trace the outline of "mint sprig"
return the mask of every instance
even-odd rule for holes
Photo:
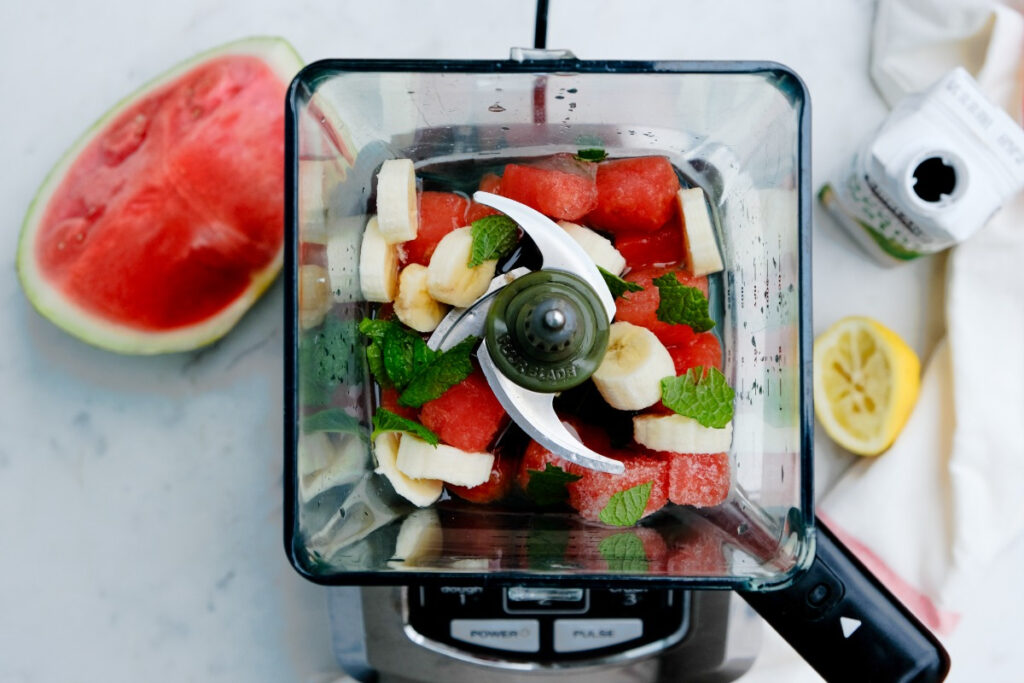
[[[472,373],[473,369],[471,357],[473,350],[480,338],[473,336],[469,336],[447,351],[435,356],[432,360],[416,373],[400,395],[398,401],[401,406],[418,407],[431,400],[438,398],[451,387],[462,381]]]
[[[689,325],[695,332],[708,331],[714,327],[715,321],[709,316],[707,299],[699,288],[684,285],[676,278],[675,274],[670,272],[654,279],[653,283],[659,288],[660,299],[656,314],[657,320],[668,323]]]
[[[635,533],[627,532],[622,532],[604,538],[598,545],[598,550],[607,563],[609,572],[638,573],[646,573],[648,569],[648,560],[642,541]]]
[[[628,292],[636,292],[643,291],[643,287],[637,283],[627,281],[622,278],[599,266],[598,269],[609,289],[613,299],[621,298]]]
[[[589,148],[585,149],[580,149],[575,156],[576,159],[582,161],[598,162],[602,161],[608,157],[607,152],[601,148]]]
[[[676,377],[666,377],[661,380],[662,403],[678,414],[694,419],[705,427],[720,429],[726,427],[733,417],[733,402],[735,393],[723,374],[717,368],[699,366],[688,369],[684,375]]]
[[[379,434],[396,431],[409,433],[420,438],[435,447],[439,444],[439,437],[432,430],[417,422],[400,416],[385,408],[379,407],[373,417],[373,431],[370,439],[375,439]]]
[[[498,260],[512,251],[518,242],[518,225],[505,215],[489,215],[474,221],[471,225],[472,246],[469,260],[467,266],[471,268],[478,266],[489,260]]]
[[[613,494],[606,505],[599,514],[600,522],[614,526],[632,526],[642,517],[650,496],[653,486],[653,482],[647,482]]]
[[[414,376],[432,362],[438,354],[429,348],[420,335],[395,321],[363,319],[358,329],[372,341],[366,350],[367,361],[371,371],[379,384],[384,387],[404,388]]]
[[[535,504],[542,506],[554,505],[567,501],[568,497],[567,485],[580,479],[581,476],[565,472],[562,468],[546,462],[544,470],[528,470],[529,476],[526,493]]]

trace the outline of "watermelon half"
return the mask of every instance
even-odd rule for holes
[[[289,81],[304,64],[285,40],[267,37],[242,40],[200,54],[151,81],[112,108],[78,140],[51,171],[30,206],[18,239],[17,270],[27,297],[41,314],[74,336],[97,346],[123,353],[149,354],[189,350],[210,343],[227,332],[271,283],[281,268],[283,251],[284,100]]]

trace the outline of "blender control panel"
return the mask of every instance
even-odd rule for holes
[[[520,586],[500,587],[459,586],[409,587],[407,597],[407,628],[421,645],[435,649],[454,650],[488,659],[544,663],[587,660],[630,652],[654,643],[662,647],[679,641],[686,633],[689,610],[688,592],[676,590],[632,588],[577,588]]]

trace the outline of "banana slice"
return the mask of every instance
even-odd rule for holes
[[[380,232],[378,217],[372,216],[367,223],[363,236],[360,252],[359,271],[360,285],[365,301],[386,303],[394,300],[398,281],[398,256],[395,246],[386,242]]]
[[[405,569],[414,568],[440,556],[443,544],[443,534],[441,524],[436,511],[432,509],[422,509],[411,512],[402,523],[397,537],[393,558],[386,564],[393,569]]]
[[[723,263],[716,241],[708,207],[703,190],[699,187],[680,189],[677,196],[683,223],[683,234],[686,268],[696,276],[702,276],[723,270]]]
[[[397,456],[401,434],[394,432],[385,432],[377,437],[374,442],[374,453],[377,463],[376,472],[386,477],[397,493],[419,507],[425,507],[436,501],[442,493],[443,483],[436,479],[416,478],[405,475],[397,466]],[[429,444],[424,444],[429,448]]]
[[[448,307],[440,303],[430,296],[427,286],[428,267],[418,264],[409,264],[400,272],[398,290],[393,309],[400,321],[415,330],[423,333],[433,331],[447,313]]]
[[[466,226],[455,230],[444,236],[438,244],[430,260],[428,268],[427,286],[430,296],[435,300],[458,307],[465,307],[471,304],[487,290],[495,273],[497,260],[489,260],[473,268],[468,267],[472,246],[471,227]]]
[[[471,453],[442,443],[436,447],[408,433],[402,433],[398,448],[396,465],[407,477],[437,479],[455,485],[471,487],[481,484],[489,479],[494,458],[491,453]]]
[[[626,260],[607,238],[588,228],[568,221],[558,221],[558,225],[564,229],[583,249],[598,266],[616,275],[620,275],[626,266]]]
[[[302,329],[308,329],[320,325],[323,321],[332,304],[327,270],[320,265],[303,265],[298,268],[299,310],[299,321]]]
[[[680,415],[641,415],[634,418],[634,439],[640,444],[652,450],[680,453],[719,453],[728,451],[731,444],[732,434],[732,422],[728,423],[725,428],[719,429],[706,427],[691,418]]]
[[[671,356],[659,339],[648,329],[626,322],[617,322],[610,325],[608,346],[603,360],[592,376],[593,381],[604,399],[614,408],[621,410],[639,410],[657,403],[661,398],[661,378],[675,376],[675,367]]]
[[[377,212],[382,236],[390,245],[415,239],[418,232],[418,213],[415,172],[412,161],[408,159],[392,159],[384,162],[377,176]]]

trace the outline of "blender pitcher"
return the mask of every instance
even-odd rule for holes
[[[834,680],[942,680],[949,662],[939,643],[813,518],[810,284],[810,115],[807,91],[798,77],[782,65],[761,62],[583,61],[564,51],[514,50],[509,61],[327,60],[307,66],[292,83],[287,102],[286,180],[285,545],[289,559],[302,576],[325,585],[576,587],[723,589],[739,591],[824,677]],[[441,501],[421,510],[405,502],[375,470],[370,419],[379,400],[356,326],[373,311],[359,290],[359,254],[363,228],[375,204],[375,175],[385,159],[411,158],[424,189],[474,191],[481,174],[514,160],[577,150],[602,147],[610,157],[654,155],[667,157],[686,184],[702,187],[709,200],[725,270],[710,278],[709,304],[722,345],[725,376],[735,391],[729,498],[717,507],[670,506],[626,529],[585,522],[570,512]],[[300,320],[299,289],[309,266],[319,267],[330,285],[330,309],[322,320]],[[612,536],[640,551],[637,557],[609,559],[602,543]],[[510,431],[501,447],[522,448],[523,437]]]

